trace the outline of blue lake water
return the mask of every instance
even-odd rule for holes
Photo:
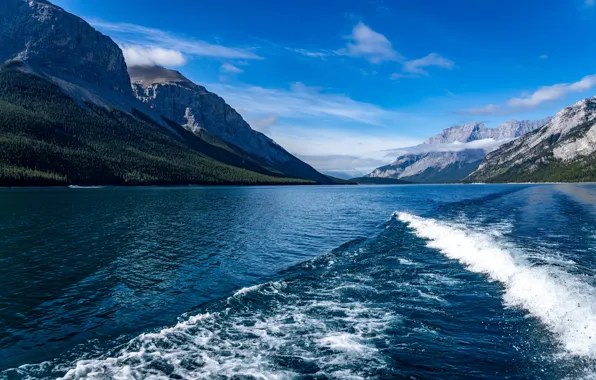
[[[404,186],[105,188],[93,189],[0,189],[0,378],[13,379],[392,379],[466,378],[573,379],[596,378],[596,185],[478,185]]]

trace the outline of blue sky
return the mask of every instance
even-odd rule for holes
[[[55,0],[56,4],[82,17],[122,46],[129,64],[158,64],[179,70],[190,79],[221,95],[245,117],[253,126],[321,170],[368,169],[393,161],[386,151],[416,144],[451,125],[483,120],[490,128],[510,119],[536,119],[551,115],[565,106],[596,93],[595,0],[402,0],[342,0],[316,1],[232,0],[210,1],[172,0]]]

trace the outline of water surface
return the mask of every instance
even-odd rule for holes
[[[151,188],[51,189],[0,189],[0,378],[159,378],[262,379],[517,378],[560,379],[589,378],[596,374],[596,185],[448,185],[423,186]]]

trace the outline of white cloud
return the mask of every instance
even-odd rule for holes
[[[181,37],[169,32],[158,29],[127,23],[115,23],[94,19],[86,19],[90,24],[111,37],[118,43],[123,46],[136,46],[146,48],[149,53],[155,49],[161,49],[179,52],[183,55],[188,56],[201,56],[232,59],[262,59],[259,55],[248,49],[239,48],[224,46],[220,44],[213,44],[205,41]]]
[[[501,105],[489,104],[482,107],[465,109],[457,111],[455,113],[471,115],[499,115],[510,114],[525,110],[537,107],[544,103],[563,99],[570,94],[575,93],[582,93],[590,90],[596,86],[596,75],[589,75],[576,82],[572,83],[561,83],[549,86],[544,86],[526,95],[509,99],[505,105]]]
[[[582,92],[587,91],[596,86],[596,75],[589,75],[574,83],[563,83],[542,87],[527,96],[511,99],[507,102],[509,106],[518,108],[521,107],[528,108],[535,107],[545,102],[561,99],[571,93]]]
[[[377,64],[387,61],[396,61],[401,59],[400,54],[392,48],[392,44],[385,36],[373,30],[360,21],[353,29],[351,34],[347,38],[349,41],[345,49],[341,49],[338,53],[354,57],[364,58],[372,63]]]
[[[235,74],[242,73],[244,70],[241,69],[236,66],[233,65],[228,63],[225,63],[221,65],[220,70],[222,72],[231,74]]]
[[[155,65],[168,67],[181,66],[185,64],[186,60],[182,53],[178,51],[154,47],[145,47],[133,45],[134,46],[122,46],[122,50],[128,66],[151,66]]]
[[[353,131],[325,129],[324,123],[314,128],[306,128],[300,125],[290,124],[275,127],[269,136],[289,151],[300,156],[343,156],[347,154],[363,160],[376,160],[373,165],[369,163],[358,165],[351,163],[344,167],[333,165],[335,170],[350,168],[357,168],[382,165],[392,161],[386,157],[386,150],[401,146],[405,147],[418,143],[419,140],[404,137],[389,133],[371,135],[363,131]]]
[[[550,57],[546,54],[543,54],[538,57],[542,60],[545,60],[549,58]]]
[[[397,111],[385,109],[373,104],[354,100],[343,94],[327,93],[316,87],[310,87],[298,82],[293,84],[290,89],[263,88],[263,87],[245,85],[241,86],[234,86],[226,84],[209,84],[209,89],[217,93],[228,101],[233,106],[243,110],[247,110],[252,114],[263,116],[273,114],[283,117],[296,119],[317,118],[326,120],[331,119],[338,123],[344,123],[349,122],[362,125],[375,126],[391,126],[409,116]]]
[[[404,62],[403,67],[403,71],[405,72],[417,74],[428,75],[424,68],[429,67],[439,67],[447,69],[450,69],[454,67],[454,62],[436,53],[431,53],[426,56],[422,58],[408,61]]]
[[[463,143],[459,142],[440,144],[422,144],[405,148],[391,149],[386,151],[387,157],[394,157],[407,154],[419,154],[435,152],[460,152],[466,150],[483,150],[487,152],[491,151],[508,142],[512,141],[514,139],[493,140],[495,139],[484,139]]]
[[[256,130],[265,134],[269,134],[272,126],[278,123],[277,115],[272,113],[264,117],[258,118],[249,119],[247,120],[251,127]]]
[[[457,113],[471,115],[494,115],[502,113],[501,109],[497,106],[493,104],[489,104],[487,105],[482,107],[465,109],[463,110],[457,111]]]
[[[353,173],[348,177],[357,177],[367,173],[373,169],[387,164],[387,160],[382,160],[371,158],[361,157],[350,155],[298,155],[298,157],[320,171],[329,172],[348,172]]]
[[[337,55],[337,53],[329,50],[311,50],[298,48],[294,48],[286,47],[286,50],[294,52],[302,55],[307,57],[316,58],[325,58],[330,56]]]
[[[585,2],[586,6],[591,7],[595,5],[596,4],[596,0],[585,0]]]
[[[385,108],[373,104],[355,100],[344,94],[330,93],[326,90],[318,87],[307,86],[299,82],[293,84],[286,89],[216,83],[207,85],[208,89],[218,94],[243,115],[255,129],[265,133],[290,152],[300,156],[354,156],[359,160],[352,160],[335,158],[332,165],[322,165],[326,162],[324,157],[315,158],[311,157],[307,161],[320,170],[332,169],[337,170],[363,167],[367,169],[391,162],[385,155],[384,150],[402,146],[410,146],[420,143],[422,139],[409,137],[415,133],[411,125],[428,125],[430,118],[416,114],[409,114]],[[342,168],[341,161],[347,166]]]

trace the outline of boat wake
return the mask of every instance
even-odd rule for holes
[[[408,213],[398,212],[395,217],[409,226],[417,236],[428,240],[428,246],[437,249],[450,259],[458,260],[470,271],[486,275],[489,279],[501,283],[504,288],[503,299],[506,306],[522,308],[541,321],[558,340],[562,349],[566,354],[596,360],[596,289],[577,277],[566,272],[559,267],[543,265],[535,266],[524,260],[523,254],[516,254],[513,248],[509,248],[498,242],[488,234],[476,232],[461,224],[452,224],[433,219],[419,217]]]

